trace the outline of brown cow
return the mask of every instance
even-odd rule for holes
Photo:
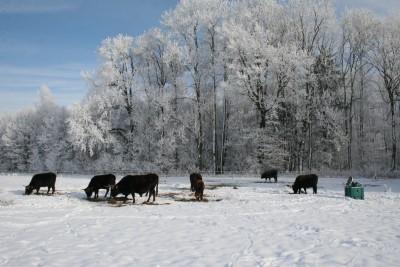
[[[197,180],[202,180],[202,178],[201,174],[197,173],[191,173],[190,175],[191,191],[194,192],[195,192],[195,184]]]
[[[203,194],[205,186],[203,180],[196,180],[194,185],[195,195],[196,200],[200,200],[199,201],[203,200]]]

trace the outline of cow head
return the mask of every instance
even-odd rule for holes
[[[32,187],[34,186],[28,185],[26,186],[25,187],[25,193],[26,195],[30,195],[32,192],[34,188]]]
[[[110,187],[111,189],[111,197],[113,197],[113,198],[117,196],[120,192],[118,186],[119,185],[114,185]]]
[[[292,186],[292,188],[295,195],[299,189],[294,183]]]
[[[92,187],[88,187],[82,190],[86,191],[85,192],[87,196],[87,198],[90,198],[92,195],[93,191],[94,191]]]

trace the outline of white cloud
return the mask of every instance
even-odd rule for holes
[[[71,1],[57,0],[0,0],[0,14],[3,13],[15,14],[22,13],[50,13],[73,9],[76,7],[76,3],[71,3]]]
[[[80,77],[80,73],[82,69],[85,69],[85,66],[78,64],[71,64],[59,65],[44,67],[20,67],[12,65],[0,64],[0,77],[7,77],[14,76],[18,77],[29,76],[41,77],[46,78],[46,77],[51,78],[55,78],[59,77],[76,79]]]

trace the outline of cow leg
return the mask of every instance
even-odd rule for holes
[[[106,194],[105,192],[104,198],[106,198],[109,191],[109,187],[106,188]]]
[[[277,177],[274,177],[275,181],[276,184],[277,182]]]
[[[36,190],[36,194],[39,194],[40,187],[37,187]]]
[[[52,188],[52,194],[56,193],[55,192],[55,185],[53,185]]]
[[[155,197],[156,193],[155,189],[153,188],[152,192],[153,194],[153,203],[155,201]]]
[[[151,189],[145,194],[147,195],[148,193],[148,198],[146,202],[150,202],[149,201],[152,195],[152,190]]]
[[[135,193],[131,193],[131,194],[133,198],[133,203],[135,203]]]
[[[306,187],[304,187],[305,194],[307,194]]]
[[[47,194],[49,194],[51,186],[48,186],[48,189]]]
[[[315,185],[313,188],[313,193],[316,194],[317,194],[317,187]]]

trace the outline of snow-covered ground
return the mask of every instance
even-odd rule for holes
[[[106,201],[87,201],[82,190],[89,182],[90,176],[57,176],[55,196],[37,195],[24,196],[23,185],[29,183],[30,177],[26,175],[1,175],[0,180],[0,266],[7,266],[400,266],[400,180],[386,179],[379,180],[359,179],[365,186],[365,201],[344,198],[343,188],[346,178],[319,178],[318,195],[299,195],[289,194],[289,189],[286,185],[293,182],[293,177],[279,177],[279,183],[264,183],[257,177],[203,177],[207,186],[205,192],[206,201],[194,203],[189,187],[189,177],[161,177],[159,195],[154,205],[142,205],[146,198],[137,198],[137,204],[110,203]]]

